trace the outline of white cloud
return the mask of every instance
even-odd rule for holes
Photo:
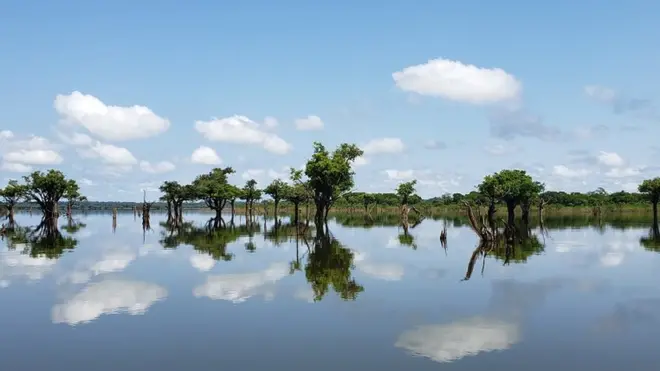
[[[243,172],[241,176],[244,180],[248,180],[257,178],[263,176],[265,172],[263,169],[249,169],[244,172]]]
[[[274,128],[278,126],[279,124],[277,119],[269,116],[265,118],[263,124],[268,128]]]
[[[555,165],[553,167],[552,174],[560,177],[569,178],[583,178],[591,173],[588,169],[571,169],[564,165]]]
[[[641,174],[641,169],[639,168],[632,167],[629,167],[625,168],[613,168],[609,170],[605,173],[605,176],[609,178],[624,178],[637,176]]]
[[[298,130],[308,131],[315,130],[320,130],[324,128],[324,124],[320,117],[313,115],[311,115],[305,118],[295,119],[295,125]]]
[[[105,144],[98,141],[88,148],[79,149],[79,154],[84,157],[93,158],[100,158],[106,165],[127,166],[137,164],[138,161],[128,149],[109,144]]]
[[[625,165],[625,161],[621,156],[614,152],[610,152],[600,151],[598,158],[598,162],[604,166],[613,167],[620,167]]]
[[[160,286],[146,282],[112,279],[90,284],[66,302],[52,307],[52,323],[66,323],[72,325],[89,322],[105,314],[112,314],[127,313],[131,315],[140,315],[145,314],[149,307],[155,303],[166,298],[168,294],[167,290]]]
[[[156,174],[170,172],[175,170],[176,166],[172,163],[168,161],[163,161],[156,163],[152,164],[147,161],[141,161],[139,165],[141,170],[145,172],[150,173]]]
[[[20,150],[8,153],[3,156],[3,160],[10,163],[19,163],[33,165],[54,165],[62,163],[63,159],[60,154],[52,150]]]
[[[370,163],[370,159],[361,155],[354,160],[353,165],[356,167],[367,165]]]
[[[207,272],[214,267],[216,263],[214,259],[206,254],[195,254],[190,257],[190,262],[192,266],[202,272]]]
[[[361,148],[366,156],[372,156],[382,154],[395,154],[403,152],[405,150],[405,146],[401,139],[397,138],[379,138],[377,139],[373,139],[361,146]]]
[[[401,181],[414,179],[415,177],[415,171],[411,169],[407,170],[403,170],[387,169],[389,170],[384,170],[384,172],[390,180],[397,180]]]
[[[441,58],[430,60],[426,63],[407,67],[400,71],[393,73],[393,78],[398,88],[404,91],[430,96],[441,97],[451,100],[477,104],[498,102],[517,98],[521,91],[521,83],[513,76],[499,68],[481,68],[474,65],[469,65],[456,61]]]
[[[3,162],[0,166],[0,170],[1,170],[9,172],[17,172],[22,173],[26,172],[30,172],[34,169],[31,166],[17,163],[13,163]]]
[[[194,150],[191,156],[191,162],[199,164],[212,165],[218,165],[222,163],[222,159],[220,158],[215,150],[209,147],[205,146],[201,146]]]
[[[147,138],[157,135],[166,131],[171,124],[168,120],[157,115],[148,107],[137,105],[126,107],[107,105],[97,98],[91,95],[83,94],[77,90],[68,95],[57,95],[54,102],[54,108],[66,123],[83,126],[92,134],[106,140],[127,140]]]
[[[401,334],[395,344],[396,347],[402,348],[415,355],[425,357],[437,362],[452,362],[468,356],[473,356],[480,353],[508,349],[514,344],[520,341],[520,330],[517,324],[495,320],[491,320],[479,317],[475,317],[470,319],[443,325],[425,325]]]
[[[240,303],[257,294],[271,295],[266,289],[267,285],[271,285],[289,275],[289,268],[287,263],[277,263],[262,271],[252,273],[232,274],[228,274],[209,276],[206,283],[195,288],[193,292],[195,297],[207,297],[213,300],[224,300],[236,303]]]
[[[275,134],[262,130],[262,126],[244,116],[235,115],[227,118],[223,118],[219,119],[215,118],[209,121],[196,121],[195,126],[196,130],[200,133],[207,139],[212,141],[233,143],[238,144],[244,144],[259,145],[269,152],[277,154],[287,154],[291,149],[291,145]]]
[[[0,132],[0,140],[5,139],[10,139],[14,137],[14,135],[12,131],[8,130],[3,130],[1,131]]]

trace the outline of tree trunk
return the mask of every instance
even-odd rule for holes
[[[656,200],[652,203],[653,213],[653,225],[656,226],[658,225],[658,211],[657,213],[658,200]]]
[[[532,205],[528,202],[525,202],[521,204],[522,218],[523,223],[527,225],[529,224],[529,213],[531,206]]]
[[[232,219],[235,214],[235,199],[232,199],[230,202]]]
[[[507,204],[507,225],[508,223],[511,228],[513,228],[515,224],[515,208],[516,204],[514,202],[508,201]]]
[[[297,228],[298,228],[299,220],[299,203],[297,202],[295,203],[294,204],[294,223],[296,227]]]
[[[220,208],[217,208],[215,211],[215,218],[218,222],[220,220],[222,211]]]
[[[10,227],[13,227],[14,223],[15,225],[14,212],[14,205],[12,204],[11,203],[8,207],[8,222]]]
[[[278,214],[278,211],[279,199],[275,199],[274,202],[274,214],[276,218]]]
[[[494,200],[491,200],[491,201],[488,208],[487,216],[489,225],[491,230],[495,230],[496,227],[495,218],[496,209]]]

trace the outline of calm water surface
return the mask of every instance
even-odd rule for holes
[[[13,371],[46,369],[65,370],[364,370],[368,367],[378,370],[659,370],[660,360],[656,339],[660,338],[660,258],[657,245],[646,240],[650,228],[618,221],[612,225],[593,226],[546,222],[550,229],[545,236],[536,231],[538,241],[507,257],[499,250],[476,262],[470,280],[463,280],[477,240],[471,231],[457,220],[448,221],[448,246],[444,250],[438,238],[444,222],[427,220],[405,234],[397,226],[365,226],[353,217],[328,223],[334,240],[321,246],[287,237],[286,227],[275,229],[274,219],[258,219],[250,228],[237,216],[235,230],[215,233],[212,238],[189,224],[181,235],[171,234],[159,225],[163,215],[152,215],[153,230],[143,235],[141,223],[130,215],[119,215],[114,234],[110,214],[97,214],[76,218],[85,225],[67,229],[64,218],[59,225],[73,250],[47,254],[19,238],[0,242],[0,369]],[[38,219],[21,214],[16,218],[20,226],[37,225]],[[186,220],[203,227],[209,215],[186,215]]]

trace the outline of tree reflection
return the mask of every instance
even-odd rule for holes
[[[660,229],[657,224],[654,224],[649,230],[648,236],[642,236],[639,241],[642,246],[647,250],[656,252],[660,252]]]
[[[215,260],[230,261],[235,256],[231,253],[227,252],[228,245],[237,241],[240,237],[247,236],[252,236],[261,229],[259,225],[255,223],[237,226],[231,223],[227,225],[212,218],[204,227],[199,227],[191,222],[182,222],[175,228],[171,227],[167,222],[160,223],[162,229],[160,244],[165,248],[175,248],[184,244],[192,246],[194,250],[207,254]],[[250,247],[256,248],[256,244]]]
[[[71,236],[63,236],[58,227],[57,219],[51,218],[44,218],[37,227],[24,227],[16,225],[11,229],[6,230],[7,246],[10,250],[17,249],[21,249],[23,254],[27,254],[32,257],[45,257],[51,259],[57,259],[66,251],[74,249],[79,242]],[[64,229],[71,234],[75,233],[86,226],[81,223],[67,225]]]
[[[371,228],[377,226],[396,226],[400,224],[400,216],[397,214],[377,214],[373,215],[356,213],[343,213],[335,215],[335,221],[343,227],[350,227]]]
[[[311,286],[314,293],[314,301],[320,301],[328,292],[331,287],[344,300],[355,300],[360,292],[364,291],[364,288],[356,282],[352,276],[354,254],[350,249],[346,248],[326,230],[317,226],[317,231],[322,231],[313,238],[313,246],[310,250],[305,268],[305,274],[307,279]]]

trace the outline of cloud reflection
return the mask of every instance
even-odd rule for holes
[[[114,279],[110,279],[90,284],[63,304],[55,305],[52,310],[52,323],[65,323],[72,325],[89,322],[105,314],[113,314],[126,313],[132,315],[143,315],[151,305],[166,298],[168,294],[166,289],[155,284],[145,282]]]
[[[480,353],[507,349],[520,340],[519,324],[478,317],[468,319],[443,325],[424,325],[412,330],[402,333],[396,342],[395,346],[406,350],[414,355],[425,357],[437,362],[451,362],[467,356],[472,356]]]
[[[8,287],[11,283],[11,279],[17,277],[22,277],[32,281],[39,281],[51,272],[57,261],[54,259],[49,259],[45,257],[32,257],[21,252],[24,247],[17,246],[16,250],[8,250],[0,251],[0,288]]]
[[[267,286],[275,283],[285,277],[289,275],[289,265],[285,263],[276,263],[270,265],[267,269],[258,272],[233,274],[213,275],[207,277],[207,282],[193,289],[193,293],[195,297],[207,297],[213,300],[224,300],[236,303],[240,303],[245,301],[254,295],[261,294],[268,298],[272,298],[273,293],[267,290]]]

